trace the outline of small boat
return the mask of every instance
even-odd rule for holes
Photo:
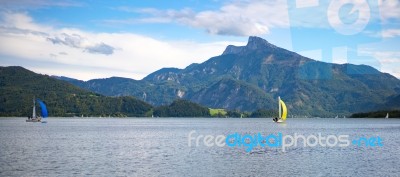
[[[336,120],[338,118],[338,114],[335,118]]]
[[[274,118],[273,121],[277,123],[281,123],[285,122],[285,121],[287,117],[287,108],[285,104],[280,98],[279,96],[278,99],[279,114],[278,118]]]
[[[37,116],[36,113],[36,102],[34,98],[33,100],[33,110],[32,117],[27,117],[29,118],[25,121],[27,122],[38,122],[47,123],[48,112],[47,109],[46,104],[45,106],[44,102],[39,99],[36,100],[38,101],[41,108],[41,116]]]
[[[389,114],[388,112],[385,118],[388,119],[389,118]]]

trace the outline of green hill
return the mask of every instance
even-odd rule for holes
[[[145,116],[152,108],[152,106],[131,96],[117,97],[111,97],[103,96],[99,94],[79,88],[67,82],[56,79],[46,75],[42,75],[34,73],[21,67],[0,67],[0,116],[27,116],[32,114],[32,102],[33,98],[39,98],[44,101],[47,105],[50,116],[99,116]]]
[[[174,102],[167,106],[162,106],[155,108],[154,112],[154,116],[161,117],[210,117],[210,113],[209,108],[201,106],[201,105],[185,100],[175,100]]]

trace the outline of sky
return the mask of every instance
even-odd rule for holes
[[[394,0],[263,0],[173,0],[169,1],[161,0],[132,1],[124,0],[113,1],[83,0],[0,0],[0,66],[22,66],[37,73],[70,77],[83,80],[116,76],[136,79],[138,80],[159,69],[166,67],[184,68],[192,63],[201,63],[212,57],[222,54],[227,45],[245,46],[249,36],[259,36],[273,44],[317,60],[342,64],[347,63],[370,65],[381,71],[400,77],[400,0]]]

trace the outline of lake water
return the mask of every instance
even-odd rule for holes
[[[271,119],[196,119],[164,118],[145,119],[137,118],[95,119],[50,118],[47,124],[37,123],[27,123],[21,118],[0,118],[0,176],[400,176],[400,119],[289,119],[286,124],[274,124]],[[310,147],[298,146],[289,148],[284,152],[280,148],[259,146],[247,153],[245,147],[208,147],[202,143],[198,146],[188,147],[188,135],[193,130],[197,131],[192,135],[228,135],[233,133],[246,134],[255,134],[260,133],[264,135],[281,133],[285,135],[301,134],[308,135],[349,135],[350,141],[357,137],[381,137],[383,146],[370,147],[351,145],[347,147],[324,147],[320,146]]]

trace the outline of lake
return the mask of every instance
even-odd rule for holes
[[[0,176],[400,176],[400,119],[288,119],[286,124],[273,123],[271,119],[230,119],[186,118],[110,118],[106,119],[74,118],[49,118],[48,123],[26,123],[24,118],[0,118]],[[227,136],[233,133],[255,135],[259,133],[265,136],[271,134],[276,135],[280,134],[287,135],[301,134],[307,136],[347,135],[351,143],[348,147],[330,146],[324,146],[304,147],[302,143],[297,146],[288,147],[284,153],[280,147],[267,147],[258,146],[246,153],[246,147],[214,146],[210,147],[203,143],[204,138],[199,140],[199,146],[195,146],[196,138],[202,135],[216,136],[221,135]],[[363,143],[356,145],[352,141],[360,137],[372,138],[381,137],[381,145]],[[191,131],[195,131],[192,135],[195,139],[190,142],[193,146],[189,147],[189,135]]]

